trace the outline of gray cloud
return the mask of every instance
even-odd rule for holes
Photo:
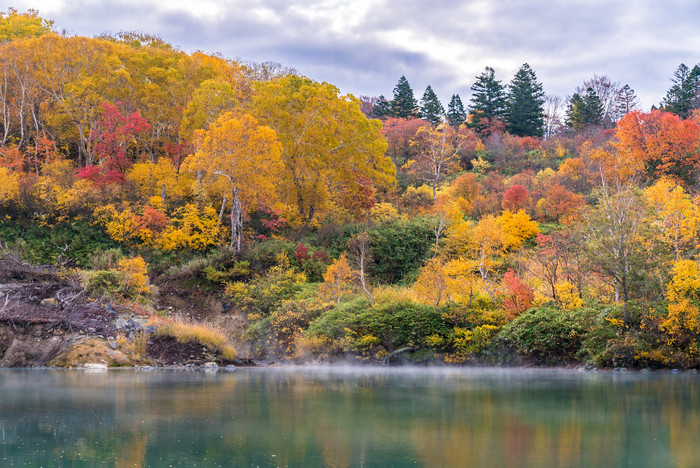
[[[429,83],[445,103],[455,91],[468,101],[470,84],[486,65],[495,67],[498,77],[506,84],[524,61],[532,66],[548,93],[565,95],[594,74],[605,74],[615,81],[631,84],[647,107],[660,101],[668,88],[672,74],[681,61],[691,65],[698,62],[700,5],[682,0],[627,0],[618,2],[582,0],[531,1],[524,0],[456,1],[356,0],[352,2],[336,0],[223,0],[211,4],[220,11],[215,17],[202,13],[209,1],[194,2],[194,7],[183,1],[168,3],[151,1],[77,0],[64,2],[60,8],[48,2],[45,13],[35,0],[14,2],[18,10],[34,7],[73,34],[96,35],[106,31],[137,30],[158,35],[184,50],[202,50],[248,61],[277,61],[315,79],[333,83],[343,91],[359,95],[390,95],[400,74],[406,75],[418,98]]]

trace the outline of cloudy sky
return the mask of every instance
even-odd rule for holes
[[[296,68],[303,75],[337,85],[344,92],[360,95],[384,95],[390,98],[398,78],[405,74],[419,99],[427,85],[431,85],[445,106],[453,93],[459,93],[466,105],[474,79],[487,65],[495,68],[497,78],[507,83],[525,61],[533,68],[548,94],[565,96],[594,74],[605,75],[622,84],[630,84],[646,109],[660,101],[671,84],[670,79],[680,62],[692,66],[700,61],[700,2],[688,0],[436,0],[16,0],[10,4],[18,10],[37,9],[43,17],[54,20],[57,28],[76,35],[98,35],[105,32],[139,31],[157,35],[185,51],[201,50],[247,61],[273,61]]]

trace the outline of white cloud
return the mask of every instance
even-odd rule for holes
[[[662,100],[674,70],[682,61],[691,65],[700,61],[697,45],[700,41],[700,5],[682,0],[668,0],[662,4],[654,0],[627,0],[618,2],[582,0],[535,1],[531,0],[435,0],[429,1],[382,0],[130,0],[15,0],[16,9],[34,8],[70,33],[92,35],[107,31],[138,30],[154,34],[186,50],[200,49],[246,60],[273,60],[294,67],[312,78],[336,84],[347,93],[389,96],[399,76],[405,74],[418,96],[429,83],[445,103],[455,91],[467,102],[471,83],[485,66],[492,66],[505,84],[525,61],[531,64],[548,93],[565,95],[594,74],[607,74],[612,80],[631,84],[647,107]]]

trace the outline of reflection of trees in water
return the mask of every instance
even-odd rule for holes
[[[613,459],[618,466],[696,466],[700,434],[698,381],[692,376],[681,376],[567,373],[562,378],[539,372],[525,379],[504,373],[483,376],[455,373],[426,372],[416,375],[398,372],[343,374],[278,369],[253,370],[227,374],[172,372],[109,372],[102,374],[37,372],[28,374],[0,374],[0,456],[47,466],[62,456],[78,464],[93,460],[111,460],[117,466],[184,466],[190,464],[233,466],[324,466],[345,467],[366,465],[479,466],[565,466],[569,467],[608,466]]]

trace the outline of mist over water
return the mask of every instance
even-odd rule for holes
[[[700,457],[700,377],[691,374],[586,372],[569,370],[453,368],[374,368],[342,367],[288,367],[239,369],[235,372],[113,370],[98,372],[58,370],[0,370],[0,466],[143,467],[178,466],[314,466],[532,467],[567,466],[692,467]]]

